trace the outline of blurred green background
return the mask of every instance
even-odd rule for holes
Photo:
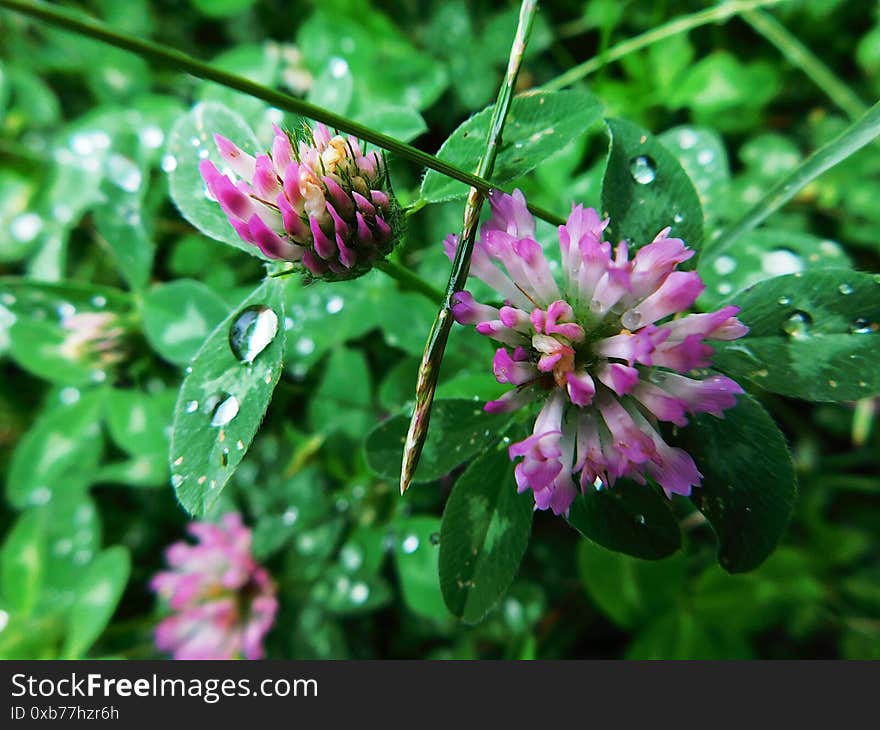
[[[181,218],[168,196],[166,142],[173,123],[197,101],[213,100],[236,109],[267,142],[272,122],[297,123],[259,101],[148,63],[117,50],[0,10],[0,462],[7,486],[0,514],[0,657],[154,657],[151,634],[159,615],[147,582],[162,566],[162,549],[182,536],[187,519],[169,486],[167,451],[173,405],[184,368],[208,333],[257,285],[263,273],[259,260],[201,235]],[[438,519],[454,476],[415,487],[401,500],[395,483],[372,474],[360,446],[371,427],[407,404],[435,306],[376,271],[354,282],[334,285],[288,284],[286,369],[262,428],[214,513],[239,509],[254,530],[255,552],[278,583],[281,610],[267,644],[270,658],[747,658],[880,658],[880,563],[878,559],[880,437],[873,425],[877,403],[814,405],[773,395],[762,399],[789,437],[801,485],[796,514],[782,546],[754,573],[729,576],[714,563],[714,538],[704,522],[687,522],[685,550],[661,562],[647,562],[609,552],[581,538],[560,519],[539,512],[523,566],[510,592],[480,626],[466,627],[446,612],[436,578]],[[775,181],[844,127],[880,93],[880,7],[876,3],[818,0],[781,2],[755,18],[736,17],[673,34],[606,65],[602,54],[625,40],[707,7],[703,2],[543,1],[520,80],[521,89],[548,84],[578,64],[597,57],[593,72],[571,83],[597,95],[609,115],[622,115],[657,133],[683,127],[695,135],[696,167],[691,169],[711,228],[740,216]],[[150,38],[436,150],[458,124],[493,100],[504,71],[518,6],[486,2],[214,0],[86,0],[69,4],[136,36]],[[875,143],[813,182],[772,219],[772,232],[748,238],[734,279],[722,266],[707,277],[708,302],[759,279],[824,262],[880,271],[880,151]],[[599,124],[517,184],[533,202],[564,216],[573,200],[598,206],[607,140]],[[440,241],[460,226],[462,203],[432,205],[411,217],[400,259],[439,287],[449,272]],[[472,331],[455,330],[438,392],[444,397],[495,397],[502,391],[490,372],[491,347]],[[63,321],[74,312],[109,313],[120,334],[110,351],[66,352]],[[421,170],[392,157],[393,186],[404,204],[417,199]],[[799,41],[814,51],[833,73],[831,80],[786,57]]]

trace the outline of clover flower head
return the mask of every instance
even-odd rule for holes
[[[71,362],[88,362],[97,368],[107,367],[121,362],[124,358],[122,340],[125,334],[125,328],[121,325],[119,316],[111,312],[77,312],[63,316],[60,326],[66,333],[59,347],[60,355]]]
[[[365,152],[356,138],[332,133],[322,123],[292,136],[274,125],[275,137],[269,153],[253,157],[222,136],[214,135],[221,156],[227,164],[223,175],[209,159],[200,162],[200,171],[210,193],[218,202],[240,238],[260,249],[267,258],[299,263],[315,277],[331,280],[343,280],[359,277],[390,252],[399,235],[400,218],[398,205],[391,190],[384,159],[377,151]]]
[[[543,402],[531,436],[509,447],[519,492],[532,489],[537,507],[565,515],[580,489],[607,488],[623,477],[643,483],[652,478],[668,494],[689,494],[702,477],[689,453],[666,443],[659,431],[659,421],[686,426],[689,414],[709,413],[719,417],[735,404],[742,388],[726,376],[706,373],[714,351],[705,340],[734,340],[749,331],[736,317],[739,309],[730,305],[713,312],[685,314],[705,288],[697,272],[677,269],[695,254],[681,239],[669,237],[668,227],[634,253],[625,241],[614,247],[602,237],[608,223],[595,210],[574,205],[566,224],[559,227],[559,282],[535,234],[535,223],[519,190],[509,196],[494,190],[490,195],[491,217],[483,226],[472,256],[470,274],[493,288],[504,301],[500,307],[478,302],[467,290],[456,293],[453,300],[453,317],[499,343],[492,365],[497,380],[514,388],[484,407],[491,412],[511,411],[534,401]],[[446,253],[452,258],[459,242],[456,235],[445,240]]]
[[[263,639],[271,627],[278,607],[274,585],[267,571],[256,563],[251,552],[251,531],[242,525],[239,514],[229,513],[217,524],[193,521],[187,530],[197,541],[196,545],[180,541],[172,545],[165,551],[169,570],[158,573],[151,581],[151,588],[166,602],[172,613],[157,626],[154,639],[158,649],[172,654],[175,659],[258,659],[263,657]]]

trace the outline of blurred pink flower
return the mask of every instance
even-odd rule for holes
[[[170,570],[158,573],[151,582],[151,588],[166,602],[172,613],[159,624],[155,632],[155,640],[158,650],[172,653],[174,659],[258,659],[264,657],[263,640],[271,627],[278,607],[274,585],[267,571],[256,563],[251,554],[251,531],[243,526],[239,514],[231,513],[223,517],[219,524],[192,522],[187,529],[197,540],[196,545],[178,541],[167,549],[166,557]]]

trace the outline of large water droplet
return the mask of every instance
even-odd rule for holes
[[[242,363],[253,363],[256,357],[271,343],[278,331],[278,317],[272,309],[263,305],[256,305],[245,308],[236,318],[229,331],[229,342],[232,352]]]
[[[638,310],[627,310],[621,317],[621,325],[625,328],[631,330],[637,329],[640,325],[642,320],[642,315],[636,311]]]
[[[630,162],[630,171],[633,178],[638,184],[648,184],[654,181],[656,177],[656,164],[651,157],[645,155],[641,155],[633,158]]]
[[[804,263],[800,256],[794,252],[786,249],[782,249],[766,253],[762,258],[761,264],[764,272],[773,275],[781,275],[799,272],[804,269]]]
[[[239,411],[240,405],[238,399],[228,393],[222,392],[212,396],[206,401],[205,408],[211,419],[210,424],[214,427],[225,426],[235,418]]]
[[[801,311],[796,311],[789,316],[787,320],[783,323],[782,328],[785,333],[794,338],[799,339],[805,338],[809,336],[809,328],[812,323],[812,318],[808,313]]]
[[[875,331],[876,324],[873,327],[869,319],[863,317],[859,317],[854,320],[849,330],[851,334],[869,334]]]

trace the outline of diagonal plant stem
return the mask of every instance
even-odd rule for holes
[[[472,174],[419,149],[348,118],[284,93],[275,90],[193,58],[179,50],[119,32],[104,24],[63,8],[54,7],[34,0],[0,0],[0,6],[37,19],[71,32],[83,35],[138,55],[156,65],[188,73],[195,77],[214,82],[262,100],[280,109],[312,119],[362,139],[411,161],[469,185],[485,194],[495,186],[484,176]],[[528,206],[534,215],[557,226],[565,222],[562,218],[538,206]]]
[[[761,10],[742,11],[743,19],[777,48],[787,60],[797,67],[843,111],[854,121],[863,115],[868,108],[848,86],[835,75],[831,69],[771,14]]]
[[[748,211],[744,216],[727,227],[716,240],[707,246],[703,255],[714,258],[728,250],[742,234],[755,227],[790,200],[801,190],[821,174],[847,158],[880,136],[880,101],[857,121],[832,140],[816,151],[789,174],[774,185],[755,206]]]
[[[714,22],[720,23],[749,10],[776,5],[787,0],[727,0],[717,6],[679,17],[639,35],[621,42],[581,64],[574,66],[545,84],[541,88],[547,91],[558,90],[570,85],[594,73],[605,66],[642,49],[671,37]]]
[[[400,478],[401,495],[408,488],[415,473],[428,431],[431,409],[443,356],[453,322],[452,303],[454,294],[464,288],[468,274],[476,236],[480,212],[488,191],[473,186],[468,195],[464,216],[464,226],[454,260],[443,303],[430,331],[419,370],[416,388],[416,401],[404,447]],[[494,106],[485,150],[478,164],[476,175],[487,178],[491,176],[517,79],[537,9],[537,0],[522,0],[518,25],[510,53],[507,71]]]

